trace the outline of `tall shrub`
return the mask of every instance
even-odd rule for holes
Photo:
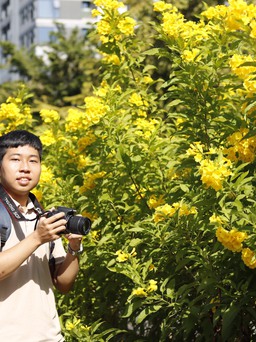
[[[161,48],[147,48],[136,36],[136,22],[122,8],[122,3],[115,0],[95,0],[96,9],[92,13],[100,18],[95,31],[99,38],[102,57],[106,72],[102,76],[102,82],[91,97],[86,97],[84,107],[70,109],[63,121],[56,111],[42,110],[41,115],[44,123],[38,130],[46,148],[45,165],[37,194],[46,206],[61,204],[74,207],[81,213],[93,219],[93,230],[84,240],[85,252],[81,259],[81,271],[73,293],[66,297],[59,297],[59,307],[67,341],[102,341],[106,340],[145,341],[195,341],[216,340],[220,341],[249,340],[255,338],[255,230],[256,207],[255,202],[255,64],[256,7],[241,0],[230,0],[227,5],[211,7],[201,13],[198,23],[187,21],[175,7],[162,1],[154,2],[153,6],[159,20],[153,23],[156,37],[163,43]],[[159,64],[163,58],[169,62],[171,71],[168,80],[152,79],[153,71],[159,66],[144,64],[148,55],[158,56]]]

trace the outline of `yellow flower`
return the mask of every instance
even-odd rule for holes
[[[234,229],[230,231],[225,230],[225,229],[220,226],[220,227],[217,228],[216,235],[218,241],[222,243],[222,245],[233,252],[239,252],[241,251],[243,247],[242,243],[246,238],[247,240],[247,235],[245,232],[241,232]]]
[[[134,28],[136,23],[135,20],[129,17],[125,17],[124,19],[121,19],[117,26],[119,30],[120,30],[122,34],[129,36],[134,34]]]
[[[101,120],[99,119],[106,114],[109,108],[104,102],[102,99],[94,96],[89,96],[85,98],[85,114],[83,118],[83,124],[86,126],[92,125],[97,123]]]
[[[172,217],[177,211],[180,216],[187,216],[192,214],[193,215],[197,213],[197,210],[195,206],[189,207],[186,203],[182,202],[176,202],[171,205],[167,204],[165,204],[156,208],[155,215],[154,213],[153,218],[156,223],[164,220],[171,217]]]
[[[143,82],[146,84],[150,84],[154,81],[153,80],[150,76],[144,76],[143,78]]]
[[[218,5],[216,6],[212,6],[207,9],[207,10],[202,12],[201,15],[209,20],[215,19],[216,20],[221,20],[226,16],[227,12],[227,6],[222,5]]]
[[[78,152],[81,152],[85,150],[87,146],[91,145],[92,143],[96,141],[96,137],[95,136],[92,132],[88,132],[87,135],[79,139],[77,143],[78,147]]]
[[[250,35],[252,38],[256,38],[256,20],[254,20],[250,23],[251,31]]]
[[[168,4],[163,1],[156,1],[158,2],[154,2],[153,9],[154,11],[158,12],[162,12],[167,11],[174,8],[172,4]]]
[[[40,115],[44,123],[50,123],[59,121],[60,117],[59,113],[57,111],[53,110],[46,109],[43,109],[40,111]]]
[[[102,35],[106,35],[110,34],[111,30],[111,26],[110,26],[109,22],[105,21],[107,20],[102,20],[97,23],[97,32]]]
[[[52,130],[46,130],[41,134],[40,139],[41,141],[44,146],[48,146],[52,145],[56,143],[56,140],[53,134]]]
[[[94,230],[93,232],[92,230],[90,234],[92,239],[96,241],[99,240],[100,234],[99,232]],[[84,215],[87,217],[89,216]]]
[[[156,119],[147,119],[140,117],[134,123],[136,127],[136,129],[135,133],[137,136],[141,136],[145,138],[145,139],[149,139],[154,131],[155,131],[156,127],[159,123]]]
[[[180,36],[180,32],[183,31],[184,23],[184,16],[180,13],[176,13],[178,12],[174,10],[170,12],[164,12],[163,15],[163,21],[162,25],[161,25],[165,34],[169,36],[174,38],[178,38]]]
[[[92,9],[91,13],[93,17],[96,17],[101,15],[101,12],[96,9]]]
[[[71,108],[68,110],[68,114],[66,118],[65,128],[69,133],[69,131],[74,132],[80,129],[82,120],[83,120],[84,114],[81,110]]]
[[[81,193],[85,192],[89,190],[91,190],[95,187],[96,183],[95,182],[96,180],[101,178],[105,176],[106,172],[102,171],[94,174],[89,173],[91,172],[86,172],[83,176],[84,182],[83,180],[83,185],[80,187],[79,192]]]
[[[239,131],[235,132],[230,136],[228,137],[227,142],[228,147],[224,149],[223,153],[224,152],[228,159],[235,162],[239,161],[248,162],[252,162],[255,160],[256,146],[256,138],[255,136],[245,139],[244,140],[244,136],[250,131],[247,129],[241,128]]]
[[[41,169],[41,173],[40,180],[39,184],[41,185],[42,184],[53,184],[54,176],[54,175],[50,169],[46,166],[43,164],[42,163]]]
[[[147,287],[147,291],[148,293],[156,291],[158,287],[157,285],[157,281],[151,279],[150,281],[149,279],[149,286]]]
[[[256,267],[256,256],[254,252],[251,249],[247,248],[243,248],[242,253],[242,259],[245,265],[250,268],[253,269],[255,269]]]
[[[6,104],[7,103],[2,103],[0,107],[0,120],[10,119],[14,118],[18,116],[20,116],[20,110],[18,106],[16,104],[12,103]]]
[[[139,107],[139,106],[143,106],[144,103],[140,94],[134,93],[130,96],[130,97],[128,101],[130,103],[135,105]]]
[[[123,3],[116,0],[95,0],[94,3],[96,6],[101,7],[110,11],[113,10],[115,10],[124,6],[124,4]]]
[[[119,57],[115,54],[113,54],[109,55],[105,54],[103,60],[105,62],[115,65],[120,65],[121,62]]]
[[[67,330],[70,331],[72,330],[80,324],[81,320],[76,318],[76,317],[72,320],[74,321],[69,320],[65,323],[67,324],[65,325]]]
[[[217,159],[213,161],[209,159],[203,159],[200,163],[199,172],[201,175],[201,179],[203,184],[204,183],[207,187],[211,187],[216,191],[218,191],[222,189],[222,184],[225,178],[226,178],[232,174],[231,169],[230,171],[231,164],[230,160],[229,160],[225,158],[220,159],[222,160],[217,160]]]
[[[79,155],[78,157],[77,166],[79,170],[80,170],[91,164],[92,162],[90,158],[91,157],[86,157],[82,155]]]
[[[155,195],[151,195],[150,198],[147,203],[148,203],[148,205],[151,209],[154,208],[159,207],[159,206],[164,204],[165,202],[163,198],[165,197],[162,194],[161,196],[157,198]]]
[[[198,58],[198,56],[200,52],[200,50],[196,48],[191,49],[193,50],[184,50],[181,56],[184,61],[189,63],[190,62],[194,61],[195,60],[200,60],[200,58]]]
[[[132,295],[140,297],[146,297],[147,295],[147,293],[145,289],[141,287],[137,287],[139,288],[133,290],[132,293]]]
[[[222,224],[222,219],[214,213],[209,219],[210,223]]]
[[[119,250],[114,254],[117,255],[117,258],[116,258],[118,262],[124,262],[128,260],[129,258],[129,254],[122,251],[123,250]]]
[[[204,145],[199,142],[195,142],[194,144],[190,144],[190,148],[186,151],[186,154],[189,156],[193,156],[196,162],[200,162],[203,158],[203,152],[204,154],[203,148],[204,150]]]
[[[130,253],[127,253],[121,250],[119,250],[114,254],[116,255],[117,255],[116,261],[117,260],[119,262],[124,262],[128,260],[128,259],[137,255],[136,250],[135,252],[135,248],[134,247]]]

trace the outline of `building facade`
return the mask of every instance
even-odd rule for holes
[[[15,44],[18,48],[23,47],[29,48],[32,44],[40,46],[46,45],[49,40],[49,33],[55,29],[55,22],[64,24],[67,30],[71,30],[75,27],[79,27],[81,31],[85,31],[89,28],[93,21],[91,14],[91,10],[93,7],[93,0],[82,1],[80,0],[0,0],[0,41],[9,41]],[[19,76],[13,75],[6,70],[0,68],[0,83],[13,80]],[[0,64],[4,64],[4,59],[0,56]]]

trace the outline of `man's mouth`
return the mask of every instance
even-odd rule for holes
[[[18,180],[17,181],[21,184],[25,184],[24,185],[29,183],[31,180],[31,178],[25,177],[20,177],[16,179]]]

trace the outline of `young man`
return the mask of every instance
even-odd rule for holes
[[[30,132],[23,130],[16,130],[0,137],[0,187],[9,200],[25,220],[18,220],[12,216],[12,225],[11,234],[3,248],[0,254],[0,337],[1,341],[16,342],[59,342],[64,340],[61,334],[59,320],[55,304],[53,285],[63,293],[67,293],[73,285],[79,269],[78,259],[76,253],[80,248],[82,236],[73,234],[66,235],[69,241],[68,253],[64,250],[59,233],[65,230],[66,221],[63,212],[50,216],[39,214],[30,192],[37,184],[40,179],[42,146],[40,139]],[[55,259],[55,272],[52,278],[49,268],[50,245],[54,241],[53,255]]]

